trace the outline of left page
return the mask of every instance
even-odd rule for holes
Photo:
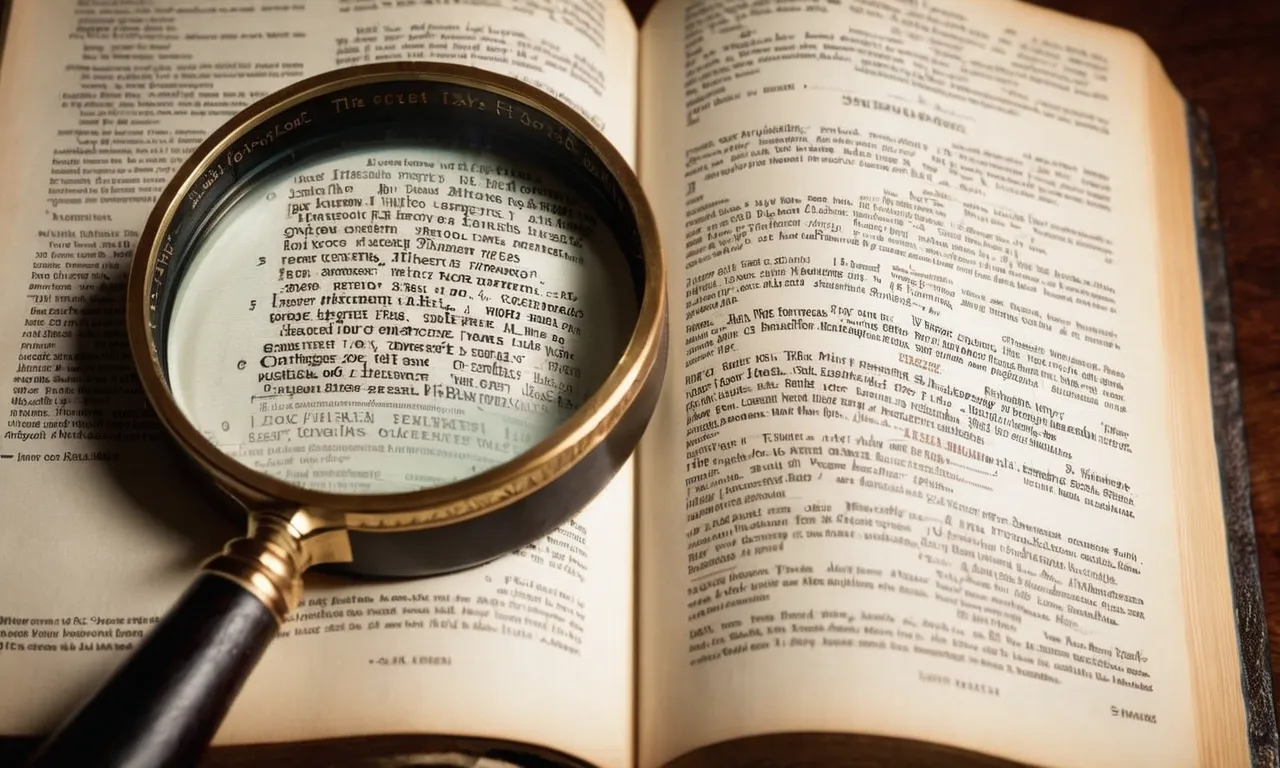
[[[0,440],[0,483],[6,532],[0,542],[0,680],[0,734],[34,734],[48,731],[108,674],[191,580],[199,563],[240,529],[172,454],[134,383],[124,333],[124,283],[137,233],[168,176],[207,133],[247,104],[288,83],[336,67],[392,59],[428,59],[467,63],[523,79],[560,97],[598,126],[629,161],[634,157],[636,29],[618,0],[455,4],[304,2],[225,4],[18,1],[12,11],[0,77],[5,184],[0,219],[8,250],[0,274],[0,350],[10,414]],[[383,733],[441,733],[529,741],[605,765],[626,764],[631,750],[632,476],[629,465],[586,511],[558,532],[514,555],[472,571],[432,580],[359,584],[309,576],[308,593],[246,686],[214,743],[256,743]]]

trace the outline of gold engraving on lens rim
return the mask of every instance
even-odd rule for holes
[[[218,484],[252,511],[277,510],[287,516],[303,515],[318,529],[339,526],[354,530],[399,531],[429,528],[466,521],[499,510],[553,483],[617,431],[628,441],[614,445],[628,456],[650,415],[656,389],[661,385],[666,355],[666,268],[651,210],[631,169],[603,135],[564,103],[515,79],[464,66],[421,62],[396,62],[347,68],[300,81],[254,104],[215,131],[182,166],[158,200],[146,224],[133,259],[127,296],[127,324],[132,356],[147,398],[171,436]],[[149,312],[157,283],[166,278],[164,266],[168,257],[164,237],[175,214],[204,177],[243,136],[287,109],[316,98],[360,86],[435,83],[477,89],[544,113],[559,122],[572,140],[592,149],[618,187],[637,226],[645,281],[635,328],[618,363],[598,390],[550,436],[520,456],[483,473],[448,485],[409,493],[365,495],[332,494],[300,488],[249,468],[219,451],[179,410],[164,380]],[[583,478],[602,487],[608,478]]]

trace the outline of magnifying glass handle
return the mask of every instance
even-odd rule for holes
[[[202,573],[171,611],[99,691],[68,720],[30,757],[29,768],[46,768],[89,765],[132,768],[194,765],[206,748],[248,676],[279,629],[278,619],[262,600],[235,581],[213,573]]]
[[[146,768],[194,765],[219,727],[242,686],[302,593],[301,576],[319,550],[334,560],[350,556],[344,533],[318,550],[306,546],[293,522],[271,514],[252,514],[247,536],[233,540],[203,567],[204,572],[103,687],[48,738],[31,757],[27,768],[46,768],[93,765],[108,768]]]

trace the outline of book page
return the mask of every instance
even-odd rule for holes
[[[1240,557],[1252,557],[1228,538],[1233,505],[1240,502],[1229,489],[1236,448],[1225,434],[1243,427],[1221,401],[1230,399],[1217,383],[1234,365],[1231,347],[1223,348],[1222,306],[1226,291],[1220,250],[1206,246],[1204,236],[1217,225],[1216,201],[1205,192],[1217,179],[1205,172],[1212,159],[1198,126],[1183,118],[1189,107],[1169,81],[1157,57],[1148,57],[1153,167],[1157,178],[1161,237],[1160,281],[1163,304],[1163,329],[1168,360],[1165,370],[1171,401],[1178,404],[1171,414],[1172,447],[1175,455],[1174,492],[1180,526],[1183,596],[1198,731],[1200,762],[1207,765],[1242,764],[1251,761],[1254,748],[1245,734],[1256,730],[1244,711],[1253,686],[1248,686],[1245,607],[1238,606],[1234,583]],[[1228,317],[1224,333],[1233,334]]]
[[[636,30],[624,6],[611,0],[435,4],[354,2],[204,3],[26,2],[14,7],[0,77],[6,181],[0,215],[7,242],[0,358],[7,361],[8,422],[0,438],[0,474],[6,530],[0,541],[0,671],[0,734],[37,734],[52,728],[117,665],[194,576],[196,566],[242,529],[166,444],[133,379],[124,332],[124,284],[132,248],[151,205],[175,168],[208,132],[247,104],[292,81],[340,66],[392,59],[430,59],[472,64],[515,76],[559,96],[600,127],[628,160],[634,157]],[[248,743],[383,733],[439,733],[528,740],[608,766],[628,763],[632,744],[632,472],[630,464],[580,516],[542,540],[484,567],[432,580],[358,583],[309,574],[307,594],[235,704],[215,743]],[[267,446],[295,439],[328,439],[361,414],[357,407],[322,412],[305,436],[284,408]],[[416,415],[380,444],[460,442],[467,436]],[[432,171],[420,178],[395,175],[403,205],[448,197],[449,183],[431,193]],[[304,234],[286,243],[335,264],[350,250],[309,242]],[[254,287],[287,294],[283,260]],[[409,269],[431,244],[414,241],[403,252],[405,279]],[[506,226],[485,244],[519,254]],[[487,287],[496,307],[511,290],[525,296],[527,285]],[[369,373],[350,397],[369,399],[376,374]],[[526,240],[544,236],[503,211]],[[304,371],[310,364],[297,355],[277,365]],[[394,234],[408,237],[421,222],[407,221]]]
[[[672,356],[669,381],[641,458],[640,764],[657,766],[699,747],[744,736],[783,732],[851,732],[918,739],[1050,765],[1196,764],[1197,740],[1182,601],[1162,331],[1155,179],[1148,142],[1148,52],[1133,35],[1006,1],[891,3],[862,0],[747,6],[717,0],[660,4],[642,32],[642,171],[672,263]]]

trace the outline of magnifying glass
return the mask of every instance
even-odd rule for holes
[[[424,577],[489,562],[552,531],[596,495],[630,456],[653,411],[666,359],[665,269],[651,213],[632,171],[602,135],[563,103],[519,81],[460,65],[397,62],[338,70],[294,84],[246,109],[207,139],[184,164],[155,207],[136,250],[127,303],[129,337],[137,372],[154,411],[192,464],[248,513],[249,531],[209,561],[176,606],[108,682],[40,747],[31,765],[165,765],[193,763],[210,740],[249,673],[302,594],[301,574],[310,567],[377,577]]]

